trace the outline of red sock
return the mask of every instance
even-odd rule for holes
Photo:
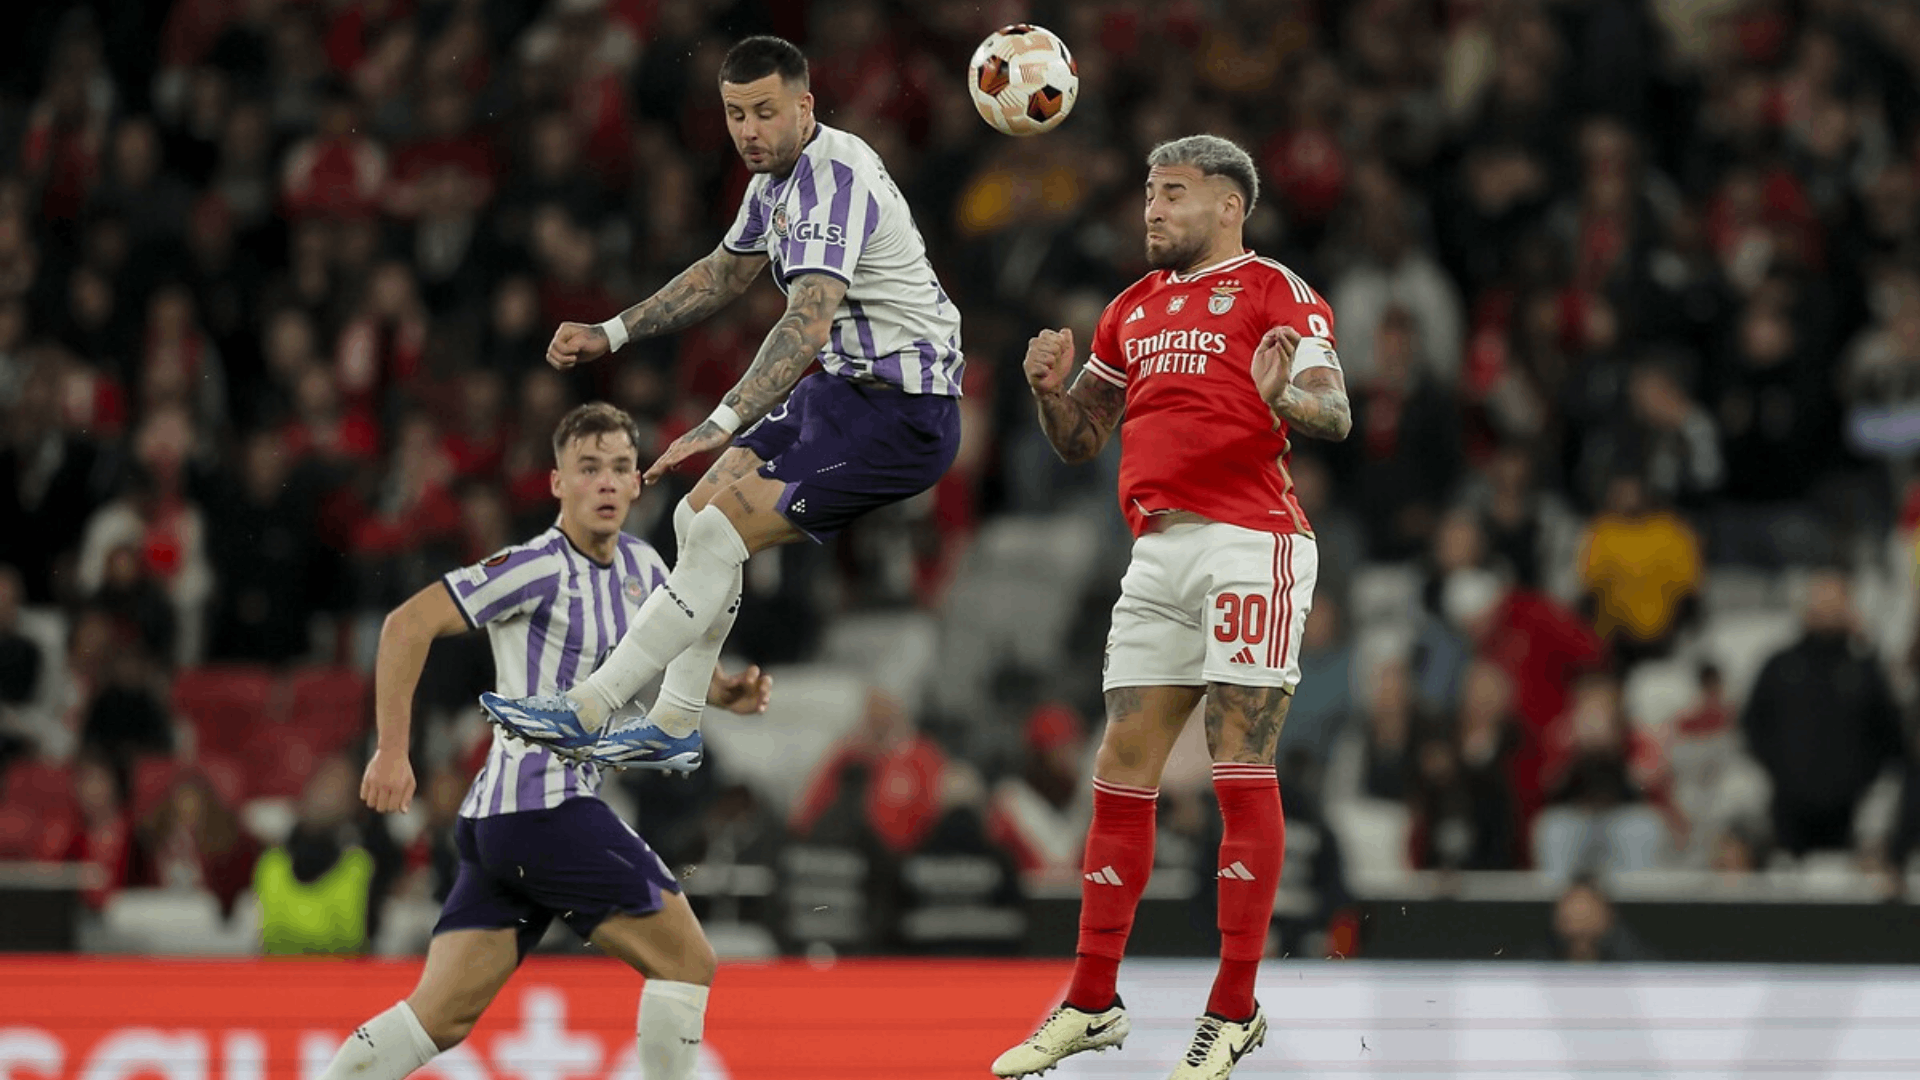
[[[1272,766],[1217,761],[1213,766],[1213,782],[1224,825],[1218,860],[1218,924],[1221,935],[1221,962],[1206,1009],[1236,1022],[1250,1017],[1254,1011],[1255,978],[1266,942],[1284,857],[1285,828],[1276,770]]]
[[[1108,1008],[1114,999],[1117,972],[1140,898],[1153,868],[1157,789],[1116,784],[1096,778],[1093,783],[1093,814],[1083,858],[1082,901],[1076,963],[1066,1001],[1076,1008],[1096,1012]]]

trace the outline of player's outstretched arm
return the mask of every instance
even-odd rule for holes
[[[766,255],[734,252],[722,245],[683,271],[650,297],[603,324],[562,323],[550,344],[546,360],[563,371],[578,363],[594,360],[620,348],[628,340],[671,333],[706,319],[743,293],[768,263]]]
[[[1343,441],[1351,431],[1351,410],[1342,373],[1337,367],[1314,367],[1300,373],[1297,379],[1291,374],[1295,351],[1301,340],[1299,333],[1290,327],[1275,327],[1264,335],[1252,358],[1251,370],[1258,391],[1277,415],[1288,423],[1290,430],[1332,441]]]
[[[364,773],[360,793],[363,800],[377,812],[406,812],[417,787],[409,759],[411,712],[414,695],[433,639],[465,632],[469,628],[443,584],[437,582],[424,588],[386,616],[379,641],[375,673],[377,748]]]
[[[846,293],[847,283],[829,274],[802,273],[789,282],[787,310],[769,332],[747,372],[711,416],[674,442],[646,472],[643,479],[651,485],[686,458],[725,447],[737,430],[766,416],[787,394],[826,345],[836,311]]]
[[[1073,346],[1071,330],[1043,330],[1031,340],[1022,367],[1036,400],[1042,429],[1059,456],[1068,463],[1081,463],[1096,457],[1108,442],[1125,409],[1125,390],[1083,369],[1068,388],[1067,375],[1072,370]]]

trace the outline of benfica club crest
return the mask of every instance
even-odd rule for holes
[[[1223,315],[1230,311],[1241,288],[1237,283],[1229,283],[1216,286],[1212,289],[1212,294],[1208,302],[1208,310],[1212,315],[1217,316]]]

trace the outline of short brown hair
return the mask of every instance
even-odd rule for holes
[[[626,411],[604,402],[591,402],[576,407],[563,417],[552,436],[555,461],[558,465],[565,447],[575,440],[607,434],[625,433],[638,452],[640,437],[639,425]]]

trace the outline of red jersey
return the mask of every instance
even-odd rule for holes
[[[1186,510],[1215,521],[1271,533],[1310,533],[1310,526],[1292,489],[1287,426],[1260,397],[1251,375],[1250,360],[1263,335],[1274,326],[1291,326],[1302,335],[1293,372],[1317,366],[1337,367],[1331,307],[1297,275],[1283,265],[1250,252],[1189,275],[1157,270],[1121,293],[1105,310],[1096,329],[1087,371],[1126,390],[1119,492],[1122,508],[1136,537],[1144,533],[1151,515]]]

